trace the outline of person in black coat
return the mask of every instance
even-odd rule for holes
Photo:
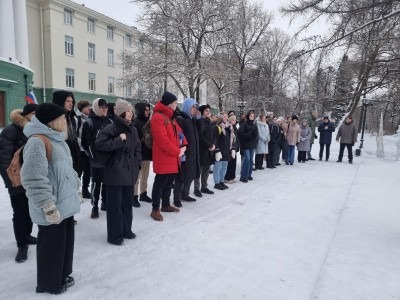
[[[103,183],[105,170],[104,166],[100,165],[95,161],[92,149],[99,131],[103,129],[106,125],[111,124],[111,120],[107,118],[108,108],[107,102],[101,98],[97,98],[92,102],[92,107],[87,120],[83,125],[82,132],[81,144],[88,155],[91,168],[92,181],[91,190],[91,202],[92,206],[91,218],[96,220],[99,216],[98,204],[100,199],[100,192],[101,194],[101,210],[106,211],[106,189]]]
[[[202,193],[209,194],[213,194],[215,193],[208,188],[208,181],[210,165],[214,164],[213,163],[213,151],[215,150],[214,139],[214,125],[210,119],[211,113],[211,109],[209,105],[203,105],[198,108],[201,114],[201,118],[197,120],[197,124],[199,139],[200,163],[200,178],[196,177],[194,181],[194,194],[199,197],[201,197]],[[200,187],[200,180],[201,182],[201,190]]]
[[[17,187],[13,187],[6,171],[12,161],[14,153],[27,142],[27,138],[23,133],[23,128],[31,119],[34,116],[37,105],[35,104],[28,104],[22,109],[16,109],[11,112],[10,117],[12,123],[3,129],[0,134],[0,172],[9,194],[13,211],[13,225],[15,238],[17,243],[18,251],[14,261],[19,262],[23,262],[27,260],[28,244],[35,245],[37,241],[35,237],[31,236],[33,224],[29,213],[28,198],[26,197],[25,190],[22,186]]]
[[[215,157],[214,170],[213,169],[214,188],[220,190],[224,190],[229,188],[224,182],[229,160],[231,159],[231,126],[227,125],[228,116],[225,112],[219,115],[219,116],[216,122],[216,126],[214,127],[215,149],[214,153]]]
[[[191,98],[186,98],[183,103],[182,109],[176,119],[177,122],[181,128],[188,143],[184,158],[181,163],[181,168],[175,179],[174,190],[174,202],[175,206],[180,207],[182,206],[181,201],[193,202],[197,200],[189,196],[190,186],[194,179],[200,176],[200,163],[199,140],[198,128],[197,127],[196,122],[198,114],[198,105],[195,99]]]
[[[254,111],[252,110],[246,114],[246,118],[244,122],[240,124],[239,131],[239,140],[241,149],[243,152],[243,158],[240,181],[245,183],[249,180],[253,180],[252,176],[253,164],[253,159],[254,153],[258,143],[258,131],[257,126],[254,121],[255,117]]]
[[[66,117],[68,134],[66,142],[70,150],[73,162],[73,167],[76,172],[80,173],[81,164],[80,163],[80,148],[77,135],[77,131],[76,114],[74,110],[75,104],[75,99],[73,93],[68,91],[60,90],[54,92],[52,102],[62,107],[66,110]]]
[[[131,123],[133,112],[133,106],[128,102],[121,99],[117,99],[115,107],[115,112],[114,123],[106,126],[103,130],[100,131],[96,139],[95,146],[99,151],[110,152],[110,158],[105,167],[104,182],[107,187],[106,191],[107,197],[107,240],[110,244],[119,245],[123,245],[123,239],[132,239],[137,236],[131,231],[132,223],[132,209],[133,185],[137,180],[141,166],[142,157],[141,154],[141,145],[136,128]]]
[[[147,186],[149,174],[150,164],[152,160],[152,150],[147,147],[143,140],[143,128],[145,124],[149,121],[150,117],[150,103],[137,103],[135,107],[136,118],[134,118],[133,123],[138,132],[138,135],[141,142],[142,163],[142,167],[140,171],[138,179],[134,186],[134,190],[133,207],[140,207],[140,204],[138,200],[150,203],[152,203],[152,199],[147,195]]]
[[[326,147],[326,161],[330,160],[329,159],[330,151],[330,147],[332,139],[332,134],[335,130],[334,122],[330,122],[330,121],[328,116],[324,116],[323,121],[318,127],[318,132],[320,132],[320,146],[319,157],[319,161],[321,161],[323,156],[324,146]]]
[[[236,160],[237,162],[236,156],[239,151],[238,132],[238,130],[236,126],[236,117],[234,114],[228,117],[228,122],[230,125],[230,134],[232,143],[231,146],[231,153],[232,159],[229,160],[227,170],[225,176],[225,181],[228,183],[235,183],[236,171]]]
[[[276,123],[277,119],[275,116],[271,116],[268,123],[269,128],[270,132],[270,140],[268,143],[268,151],[267,168],[271,169],[276,168],[274,164],[274,160],[276,153],[278,150],[278,142],[279,138],[280,130],[277,124]],[[279,153],[278,156],[279,158]]]

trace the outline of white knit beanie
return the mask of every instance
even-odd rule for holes
[[[126,101],[121,99],[117,99],[116,102],[114,110],[115,110],[115,114],[118,116],[120,116],[125,112],[129,111],[133,111],[133,107],[130,103]]]

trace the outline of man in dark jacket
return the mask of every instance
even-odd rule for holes
[[[77,132],[77,126],[75,118],[76,114],[74,110],[75,102],[74,96],[72,92],[61,90],[53,92],[53,98],[52,102],[62,107],[66,110],[66,119],[67,123],[68,135],[66,141],[70,150],[73,162],[73,167],[76,172],[80,174],[80,167],[81,169],[80,160],[80,149],[78,141]]]
[[[214,139],[214,125],[210,119],[211,111],[209,105],[203,105],[198,108],[201,114],[201,118],[197,120],[198,133],[199,139],[200,163],[200,168],[201,178],[197,177],[194,181],[194,194],[199,197],[201,197],[202,193],[209,194],[214,194],[214,192],[207,188],[207,184],[209,173],[210,166],[213,162],[213,151],[215,150]],[[200,178],[201,180],[201,190],[200,187]]]
[[[326,147],[326,161],[330,160],[329,159],[330,153],[330,147],[332,139],[332,134],[335,130],[334,122],[330,122],[330,121],[328,116],[324,116],[323,121],[318,127],[318,132],[320,132],[320,142],[319,161],[321,161],[323,156],[324,146]]]
[[[342,162],[342,160],[345,147],[346,148],[348,149],[348,159],[350,164],[354,163],[353,162],[353,155],[352,148],[357,141],[358,132],[353,120],[352,116],[348,116],[339,128],[336,138],[336,141],[340,142],[340,147],[339,154],[337,162]]]
[[[280,131],[280,130],[276,122],[277,122],[277,117],[275,116],[270,116],[268,123],[269,128],[270,132],[270,140],[268,143],[268,151],[267,168],[271,169],[276,168],[275,163],[274,165],[274,160],[276,153],[277,150],[278,152],[278,142]],[[279,158],[279,153],[278,156]]]
[[[92,150],[97,136],[100,130],[112,122],[107,117],[108,107],[107,103],[103,98],[98,98],[93,101],[91,110],[87,121],[83,124],[81,145],[85,150],[89,157],[89,161],[91,166],[92,181],[91,192],[91,202],[93,206],[90,218],[95,219],[99,217],[98,210],[98,204],[101,192],[102,203],[101,204],[101,210],[106,211],[106,190],[103,183],[105,170],[104,166],[97,164]]]
[[[185,154],[185,158],[181,163],[181,168],[175,180],[174,189],[174,202],[175,206],[180,207],[182,206],[181,201],[186,201],[191,202],[197,200],[189,196],[190,188],[192,181],[200,176],[200,165],[199,142],[199,138],[198,129],[196,123],[198,112],[198,105],[195,99],[191,98],[187,98],[183,101],[182,110],[176,119],[183,132],[188,144]]]
[[[152,159],[152,150],[147,147],[143,140],[143,128],[145,124],[149,121],[150,117],[150,103],[136,103],[135,108],[136,118],[134,119],[133,124],[137,130],[139,138],[141,142],[142,164],[138,179],[134,186],[134,192],[133,207],[140,207],[140,204],[138,200],[150,203],[152,203],[152,199],[147,195],[147,186],[149,174],[150,163]],[[139,181],[140,183],[140,195],[139,192]]]
[[[10,115],[12,123],[3,129],[0,134],[0,172],[9,194],[13,211],[13,220],[14,233],[17,244],[18,250],[15,260],[18,262],[23,262],[27,260],[28,245],[36,244],[36,238],[31,236],[32,229],[33,225],[29,213],[28,199],[22,186],[17,187],[13,187],[6,171],[10,164],[16,151],[26,143],[27,138],[23,133],[23,128],[31,119],[35,114],[37,104],[26,104],[23,110],[19,109],[13,110]]]

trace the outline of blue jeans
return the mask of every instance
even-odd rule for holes
[[[252,176],[253,164],[254,149],[244,149],[243,152],[243,159],[241,173],[241,178],[239,179],[247,179]]]
[[[227,171],[228,161],[216,161],[214,165],[213,175],[214,183],[216,184],[223,183],[226,172]]]
[[[288,154],[287,162],[292,163],[294,162],[295,152],[295,145],[289,145],[289,149]]]

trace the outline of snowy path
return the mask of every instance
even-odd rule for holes
[[[333,146],[330,162],[316,161],[254,172],[254,182],[233,184],[228,191],[216,191],[215,196],[206,196],[193,203],[185,203],[179,214],[164,214],[164,222],[155,222],[149,217],[151,206],[146,203],[134,211],[133,231],[139,236],[136,240],[126,242],[122,248],[106,244],[106,225],[104,212],[97,221],[89,219],[91,204],[85,201],[77,218],[74,270],[76,285],[57,298],[66,299],[283,299],[400,299],[400,180],[399,163],[372,158],[365,150],[365,157],[356,158],[354,165],[336,163],[337,145]],[[28,262],[19,265],[13,261],[16,249],[11,224],[11,209],[6,191],[0,187],[0,233],[2,240],[0,247],[0,299],[27,299],[44,298],[34,294],[36,283],[35,248],[30,246]]]

